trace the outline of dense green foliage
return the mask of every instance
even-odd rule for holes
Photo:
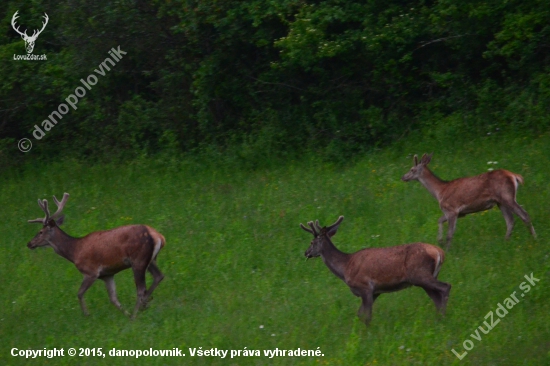
[[[262,1],[258,0],[94,1],[28,1],[8,1],[0,12],[5,29],[0,35],[0,145],[3,164],[39,156],[50,158],[61,154],[79,157],[108,158],[151,154],[162,150],[224,154],[244,161],[255,168],[277,157],[294,157],[308,149],[330,159],[346,157],[386,144],[416,128],[448,123],[464,132],[492,131],[497,128],[537,132],[547,130],[550,101],[550,46],[550,11],[546,2],[537,0],[442,1],[334,0],[321,1],[301,0]],[[78,110],[69,112],[26,156],[17,151],[16,142],[42,123],[108,55],[108,49],[119,46],[127,53],[78,104]],[[20,10],[19,24],[31,30],[39,28],[45,11],[51,21],[38,39],[34,54],[47,54],[48,61],[13,61],[13,54],[24,54],[23,41],[8,25],[15,10]]]
[[[343,168],[308,160],[253,172],[224,165],[205,169],[188,159],[180,162],[141,160],[126,165],[106,164],[91,166],[68,160],[2,175],[0,185],[2,250],[0,254],[2,286],[0,294],[0,364],[107,365],[294,365],[549,365],[550,310],[549,224],[550,174],[546,166],[550,155],[550,134],[532,140],[495,135],[462,142],[436,135],[412,137],[407,143],[367,155]],[[497,209],[459,219],[452,248],[448,252],[439,278],[453,285],[445,319],[438,319],[433,303],[419,287],[381,296],[374,305],[372,322],[368,329],[354,315],[361,302],[326,267],[320,258],[303,259],[312,236],[299,229],[298,223],[316,219],[327,225],[341,214],[346,217],[333,241],[343,251],[418,241],[435,243],[439,210],[437,203],[418,182],[403,183],[399,178],[412,166],[411,152],[436,151],[430,167],[444,179],[484,172],[490,167],[504,167],[523,175],[526,183],[518,190],[518,201],[531,215],[540,240],[535,241],[519,221],[509,241],[504,240],[506,228],[502,215]],[[75,236],[128,223],[145,223],[157,228],[167,239],[166,247],[159,253],[158,264],[166,277],[154,294],[150,307],[131,322],[111,304],[100,280],[85,294],[91,316],[82,316],[76,295],[82,277],[73,265],[49,249],[28,250],[25,245],[40,228],[25,221],[42,215],[35,199],[71,192],[64,230]],[[10,356],[11,349],[69,348],[140,349],[184,349],[186,360],[165,357],[133,358],[70,357],[28,360]],[[322,349],[324,358],[289,358],[242,357],[231,359],[189,357],[188,347],[242,350],[293,349]],[[478,342],[469,335],[515,290],[520,300],[498,324]],[[120,301],[129,309],[135,302],[135,288],[130,270],[116,276]],[[540,282],[523,297],[519,297],[519,286],[531,272]],[[460,362],[450,350],[463,353],[462,342],[470,338],[475,346]]]

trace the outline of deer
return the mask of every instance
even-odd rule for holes
[[[345,216],[340,216],[335,223],[327,227],[321,227],[318,220],[307,222],[309,228],[300,223],[301,228],[313,235],[313,239],[305,253],[306,260],[313,257],[321,257],[325,264],[333,274],[344,281],[354,295],[361,298],[362,303],[357,313],[360,320],[368,326],[372,317],[372,307],[374,302],[381,294],[398,291],[413,286],[421,287],[433,301],[440,314],[444,315],[451,288],[450,284],[436,280],[446,255],[442,249],[433,245],[419,242],[388,247],[374,248],[366,248],[350,254],[340,251],[333,243],[331,239],[336,233]]]
[[[457,219],[473,213],[489,210],[496,205],[502,211],[507,227],[505,240],[510,238],[514,225],[514,214],[520,217],[529,229],[532,236],[536,239],[536,234],[529,215],[516,201],[516,195],[519,184],[523,184],[524,180],[521,175],[502,169],[493,170],[476,176],[459,178],[449,181],[442,180],[432,173],[428,167],[433,155],[424,154],[419,162],[416,154],[413,159],[414,165],[401,179],[406,182],[417,179],[436,199],[443,214],[438,221],[438,241],[442,246],[443,240],[443,224],[448,221],[448,229],[446,239],[446,249],[449,250],[456,227]]]
[[[18,11],[16,11],[13,16],[11,22],[12,27],[21,37],[24,41],[26,50],[28,54],[32,53],[34,48],[35,42],[38,37],[42,32],[45,28],[49,20],[48,14],[44,13],[44,20],[42,28],[39,30],[34,30],[32,35],[30,36],[27,35],[26,30],[23,32],[19,31],[19,26],[16,27],[16,20],[18,17]]]
[[[123,270],[132,268],[137,291],[137,301],[131,319],[135,319],[139,310],[145,308],[151,299],[151,295],[155,289],[164,278],[156,263],[156,259],[159,252],[165,245],[165,238],[153,228],[145,225],[127,225],[104,231],[97,231],[80,238],[71,237],[59,227],[63,222],[65,216],[62,212],[70,195],[65,192],[60,203],[54,195],[53,198],[58,210],[51,216],[48,206],[48,201],[38,199],[38,204],[45,214],[45,218],[38,218],[27,222],[41,224],[42,228],[28,244],[28,248],[32,250],[39,247],[52,247],[57,254],[73,263],[82,274],[84,278],[78,292],[78,297],[82,311],[85,316],[89,315],[84,298],[85,293],[97,279],[104,281],[111,302],[127,316],[131,316],[122,306],[117,297],[115,284],[114,275]],[[147,291],[146,287],[146,270],[153,276],[153,282]]]

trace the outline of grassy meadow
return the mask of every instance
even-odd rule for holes
[[[154,365],[303,365],[550,365],[550,267],[549,263],[550,211],[550,134],[529,138],[496,134],[463,142],[443,132],[429,136],[416,136],[342,167],[307,158],[253,173],[226,165],[203,165],[190,161],[139,159],[126,165],[87,165],[69,160],[4,172],[0,186],[2,247],[0,273],[3,284],[0,299],[0,364],[109,365],[149,364]],[[445,319],[437,317],[433,303],[420,287],[381,296],[374,305],[372,322],[367,329],[355,315],[361,302],[326,267],[320,258],[305,260],[304,253],[312,237],[298,226],[316,218],[328,226],[342,214],[346,217],[333,241],[343,252],[420,241],[435,244],[440,213],[436,200],[417,182],[404,183],[399,179],[412,166],[412,153],[434,152],[430,168],[443,179],[479,174],[490,168],[504,168],[523,175],[526,183],[519,188],[517,200],[531,216],[539,238],[534,240],[518,217],[511,240],[505,241],[506,224],[498,208],[459,219],[453,243],[438,279],[453,284]],[[29,250],[26,245],[40,228],[25,221],[43,216],[36,199],[61,195],[70,192],[63,229],[73,237],[137,222],[155,227],[168,241],[158,257],[158,265],[165,275],[149,307],[131,322],[110,303],[103,282],[98,280],[85,294],[90,316],[83,316],[76,297],[82,278],[75,266],[48,249]],[[29,360],[9,354],[14,349],[70,348],[135,349],[182,349],[187,357],[62,357]],[[528,273],[540,280],[487,335],[480,332],[481,342],[469,336],[483,323],[485,315],[519,288]],[[126,308],[133,309],[136,296],[131,269],[116,275],[119,299]],[[261,351],[262,357],[191,357],[188,348]],[[263,357],[263,349],[314,350],[320,347],[323,357]],[[460,361],[451,350],[464,353],[463,342],[469,338],[475,347]]]

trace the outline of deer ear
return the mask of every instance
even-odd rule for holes
[[[339,224],[335,226],[330,228],[326,233],[329,238],[333,237],[337,232],[338,228],[340,224]]]
[[[45,224],[48,226],[53,227],[62,225],[64,221],[65,215],[61,215],[59,218],[55,219],[51,219]]]
[[[61,215],[58,219],[55,220],[57,225],[58,225],[58,226],[63,224],[64,223],[65,215]]]
[[[429,164],[431,160],[432,154],[428,155],[429,154],[425,154],[423,156],[422,155],[421,164],[425,165]]]
[[[419,165],[418,164],[418,156],[415,154],[413,159],[414,165],[415,166]]]

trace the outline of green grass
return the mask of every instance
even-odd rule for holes
[[[345,168],[306,159],[269,170],[248,172],[227,166],[202,168],[187,161],[158,163],[140,160],[124,166],[89,166],[71,161],[5,172],[0,189],[3,249],[0,253],[2,288],[0,299],[0,364],[139,364],[278,365],[303,364],[368,365],[550,365],[549,221],[550,135],[531,138],[497,136],[459,143],[438,136],[418,138],[369,155]],[[312,238],[297,225],[318,218],[322,224],[331,224],[340,214],[346,217],[333,241],[343,251],[352,252],[365,247],[387,246],[418,241],[436,243],[438,204],[418,182],[402,183],[399,178],[411,167],[413,153],[435,152],[430,168],[444,180],[484,172],[488,161],[523,175],[526,183],[518,191],[518,201],[531,215],[540,240],[534,241],[518,218],[511,240],[504,241],[505,223],[498,209],[459,219],[454,240],[439,278],[453,285],[445,319],[437,318],[432,301],[417,287],[379,297],[374,306],[372,323],[367,329],[355,315],[361,301],[327,269],[320,258],[306,261],[303,254]],[[166,278],[156,291],[151,306],[132,322],[110,304],[104,285],[100,280],[85,294],[91,316],[82,316],[76,294],[82,278],[75,266],[48,249],[27,250],[26,244],[40,228],[25,221],[42,216],[36,198],[60,197],[66,190],[71,196],[65,210],[67,216],[63,229],[74,237],[135,222],[153,226],[167,238],[167,245],[159,254],[158,263]],[[64,348],[141,349],[184,349],[186,358],[73,357],[27,360],[9,355],[12,348],[24,349]],[[540,281],[492,331],[479,340],[461,362],[450,351],[464,352],[462,344],[484,320],[484,316],[515,291],[531,271]],[[189,348],[236,350],[321,349],[324,357],[244,357],[240,358],[189,357]],[[115,276],[120,301],[131,310],[136,294],[130,269]]]

